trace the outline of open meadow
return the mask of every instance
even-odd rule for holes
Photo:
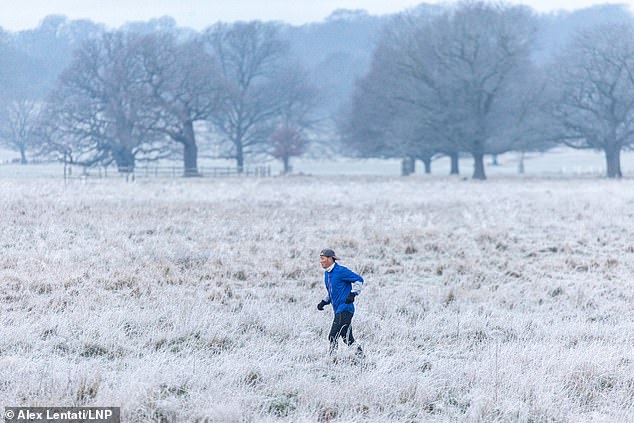
[[[537,422],[634,421],[634,181],[591,178],[550,179],[494,177],[484,183],[446,177],[348,176],[302,176],[249,179],[138,180],[132,183],[117,179],[64,183],[61,178],[0,180],[0,398],[3,406],[120,406],[124,422]],[[333,247],[345,265],[365,277],[366,285],[357,302],[353,328],[368,357],[361,364],[343,344],[334,362],[327,354],[332,311],[315,309],[325,290],[318,255],[323,247]]]

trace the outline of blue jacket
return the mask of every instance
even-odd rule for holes
[[[345,301],[351,292],[357,296],[360,292],[364,281],[362,277],[345,267],[340,265],[335,262],[333,269],[329,272],[325,270],[324,275],[324,280],[328,294],[324,298],[325,303],[331,303],[335,313],[346,312],[354,313],[354,303],[346,304]]]

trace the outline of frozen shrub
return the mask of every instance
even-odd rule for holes
[[[293,411],[297,408],[297,394],[293,393],[285,393],[277,396],[269,401],[267,409],[268,413],[269,413],[278,417],[286,417]]]

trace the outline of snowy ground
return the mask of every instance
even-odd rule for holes
[[[62,179],[0,179],[0,287],[0,406],[87,405],[122,407],[124,422],[252,422],[285,421],[397,422],[510,421],[527,422],[634,421],[633,301],[634,297],[634,180],[494,178],[484,183],[452,178],[364,176],[287,178],[107,181],[64,185]],[[317,252],[326,245],[335,249],[345,265],[365,276],[367,287],[357,302],[354,333],[367,352],[366,363],[357,363],[348,349],[341,348],[336,364],[327,357],[327,336],[332,314],[315,310],[324,290]]]

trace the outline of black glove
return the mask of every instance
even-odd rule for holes
[[[350,293],[345,302],[346,304],[350,304],[353,303],[356,295],[352,293]]]
[[[317,306],[317,308],[319,311],[323,311],[325,305],[329,304],[328,303],[322,300]]]

